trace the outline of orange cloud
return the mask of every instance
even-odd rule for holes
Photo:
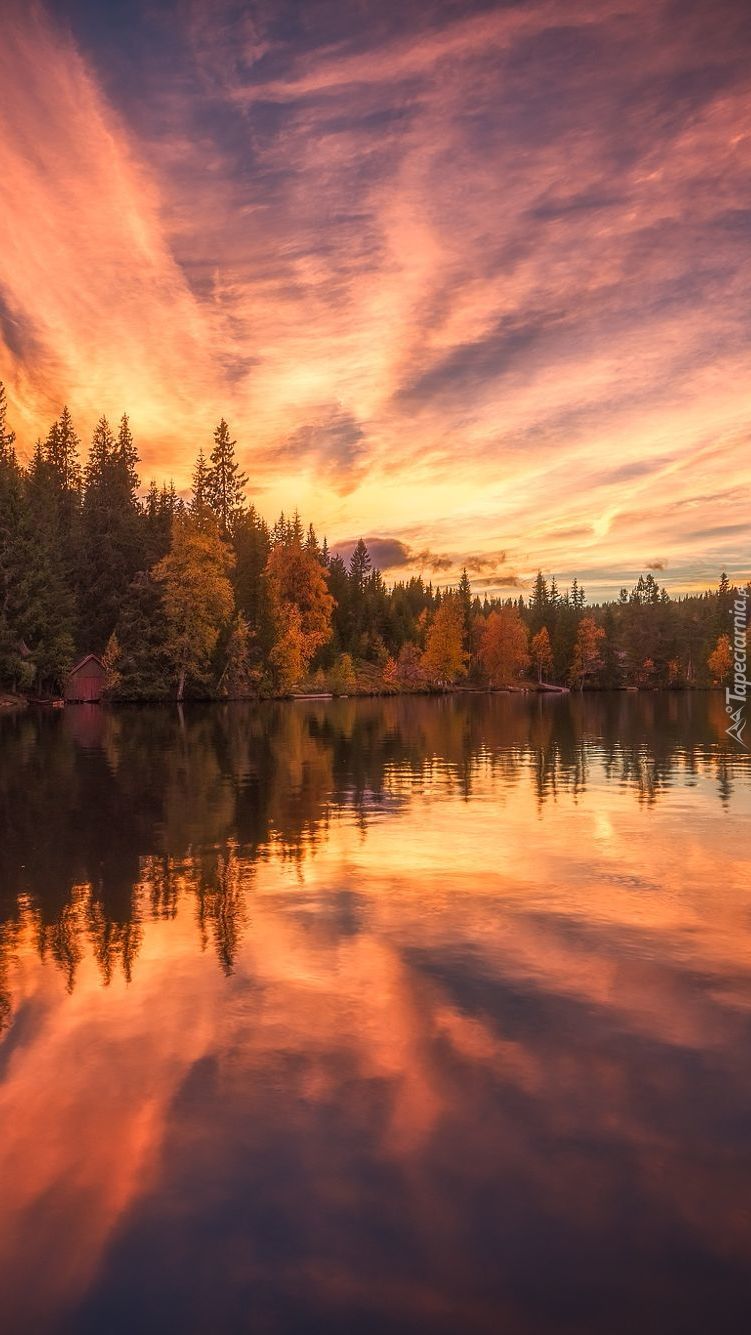
[[[323,10],[300,32],[264,5],[241,18],[221,5],[176,11],[183,61],[149,75],[150,31],[134,42],[138,92],[109,68],[107,48],[62,31],[42,7],[10,7],[0,59],[9,110],[0,129],[0,170],[11,205],[0,218],[0,364],[25,449],[67,397],[84,432],[100,412],[130,411],[145,459],[144,472],[188,484],[193,456],[222,412],[230,419],[263,513],[299,505],[335,543],[369,532],[436,559],[450,580],[472,556],[491,588],[546,568],[563,581],[578,572],[592,594],[612,591],[657,550],[676,590],[714,580],[721,565],[741,576],[750,479],[745,189],[751,154],[747,35],[736,6],[724,4],[721,20],[697,6],[676,26],[668,3],[590,6],[574,0],[548,0],[446,17],[439,5],[416,8],[408,18],[366,5],[330,31]]]

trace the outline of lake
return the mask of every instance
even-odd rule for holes
[[[86,706],[0,718],[0,1320],[4,1333],[276,1332],[627,1335],[748,1330],[751,1287],[751,759],[728,738],[721,694],[611,694],[553,697],[489,696],[110,709]]]

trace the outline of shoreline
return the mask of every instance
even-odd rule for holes
[[[647,687],[619,686],[593,687],[583,690],[546,683],[520,686],[497,687],[456,685],[438,688],[425,687],[408,690],[354,690],[347,692],[320,692],[308,691],[230,696],[194,696],[178,701],[172,696],[133,698],[104,698],[98,701],[65,701],[60,697],[42,697],[0,694],[0,713],[9,714],[25,711],[29,707],[46,710],[55,710],[89,704],[101,706],[178,705],[186,706],[215,704],[291,702],[300,701],[312,703],[339,700],[438,698],[450,696],[570,696],[614,694],[662,695],[700,694],[723,691],[722,687],[704,685]]]

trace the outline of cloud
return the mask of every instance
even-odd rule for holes
[[[149,474],[187,484],[195,452],[225,414],[267,518],[298,505],[322,533],[396,534],[425,569],[452,579],[471,558],[478,579],[508,575],[498,549],[513,552],[515,578],[525,581],[537,570],[633,568],[635,551],[660,551],[678,588],[697,580],[707,558],[737,565],[749,486],[747,255],[751,34],[741,5],[688,3],[677,25],[672,0],[536,0],[498,5],[431,2],[307,6],[304,21],[293,3],[143,6],[114,43],[108,20],[81,6],[66,30],[44,9],[15,1],[6,7],[0,69],[7,108],[0,129],[0,169],[9,206],[0,213],[1,366],[23,450],[67,399],[84,436],[100,412],[130,411]]]
[[[397,570],[411,563],[412,559],[409,547],[399,539],[386,537],[366,536],[364,539],[374,568],[384,571]],[[336,542],[332,547],[332,554],[340,556],[343,561],[348,564],[359,539],[350,539]]]
[[[663,571],[667,568],[668,562],[660,559],[655,559],[645,563],[647,569],[651,571]]]
[[[366,433],[353,415],[337,404],[325,406],[310,420],[302,424],[282,443],[268,451],[267,460],[278,466],[286,464],[310,466],[329,479],[333,489],[345,494],[352,489],[367,463],[368,454]]]

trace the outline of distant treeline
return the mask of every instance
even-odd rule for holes
[[[734,593],[724,573],[716,591],[672,599],[649,572],[616,601],[590,607],[577,580],[563,592],[539,573],[529,599],[474,596],[466,570],[456,588],[438,588],[416,576],[387,586],[361,539],[347,564],[295,516],[269,526],[246,499],[247,479],[239,467],[227,422],[219,422],[208,457],[198,452],[190,501],[185,503],[172,486],[152,486],[140,497],[139,458],[126,415],[115,434],[103,416],[94,431],[86,463],[67,407],[36,447],[27,468],[18,461],[14,434],[7,425],[5,391],[0,383],[0,686],[17,691],[56,694],[77,657],[90,652],[103,657],[112,698],[234,697],[287,692],[300,686],[343,694],[364,690],[407,691],[466,683],[502,686],[534,681],[587,687],[708,685],[728,681],[732,668],[730,611]]]

